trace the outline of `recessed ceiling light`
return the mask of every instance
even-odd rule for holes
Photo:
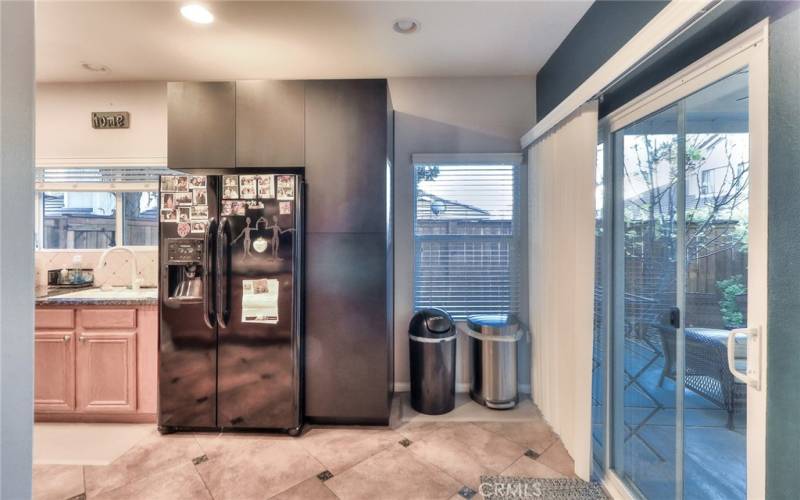
[[[181,7],[180,11],[183,16],[193,22],[200,24],[208,24],[214,21],[214,15],[205,7],[198,4],[188,4]]]
[[[397,19],[393,24],[393,30],[398,33],[403,34],[411,34],[419,31],[420,27],[420,23],[413,19],[409,18]]]
[[[82,68],[88,71],[97,72],[109,72],[112,70],[108,66],[101,64],[96,64],[92,63],[82,62],[81,65]]]

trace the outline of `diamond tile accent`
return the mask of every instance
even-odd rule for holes
[[[527,449],[524,454],[527,457],[532,459],[536,459],[539,458],[540,454],[531,449]]]
[[[458,495],[468,500],[474,497],[477,493],[475,490],[473,490],[467,486],[464,486],[459,490]]]
[[[405,438],[399,441],[400,446],[401,445],[406,448],[412,444],[412,441],[407,438]]]
[[[204,454],[204,455],[199,456],[192,459],[192,461],[194,465],[198,465],[204,462],[208,461],[208,456]]]
[[[316,477],[321,481],[324,482],[334,477],[333,473],[327,470],[326,470],[316,475]]]

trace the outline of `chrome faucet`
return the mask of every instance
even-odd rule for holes
[[[101,254],[98,265],[101,268],[106,266],[106,260],[108,255],[116,251],[123,251],[129,253],[131,258],[131,263],[130,288],[137,291],[140,287],[141,281],[138,277],[138,266],[135,253],[130,248],[123,246],[116,246],[109,248]],[[101,288],[106,291],[111,290],[112,286],[106,282]]]

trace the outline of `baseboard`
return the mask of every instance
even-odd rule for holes
[[[410,392],[410,382],[394,382],[394,392]],[[470,383],[456,383],[456,393],[468,393],[470,389]],[[519,392],[525,394],[530,394],[531,389],[529,384],[521,384],[517,387]]]
[[[394,387],[394,392],[409,392],[411,389],[410,382],[395,382]],[[456,383],[456,393],[468,393],[470,385],[469,383]]]
[[[76,423],[157,423],[157,415],[152,413],[116,413],[96,414],[59,412],[35,413],[34,422],[53,422]]]

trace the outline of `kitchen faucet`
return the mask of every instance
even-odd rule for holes
[[[131,273],[130,278],[130,288],[137,291],[140,287],[141,279],[138,278],[138,267],[135,253],[130,248],[123,246],[109,247],[101,256],[98,263],[98,267],[103,268],[106,264],[106,260],[108,255],[116,251],[123,251],[130,254]],[[112,289],[112,287],[107,280],[101,287],[104,291],[108,291]]]

